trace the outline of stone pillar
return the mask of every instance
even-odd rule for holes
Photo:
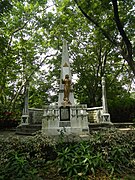
[[[25,87],[24,96],[24,106],[23,113],[21,119],[21,124],[25,124],[25,125],[29,124],[28,118],[29,118],[28,102],[29,100],[29,83],[27,82]]]
[[[103,108],[102,121],[103,123],[108,122],[110,122],[110,114],[108,112],[107,101],[106,92],[105,79],[106,78],[102,77],[102,104]]]

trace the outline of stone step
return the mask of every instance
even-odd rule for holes
[[[42,128],[40,127],[19,127],[15,129],[17,129],[22,130],[20,129],[31,130],[40,130]]]
[[[113,124],[111,123],[90,123],[88,124],[90,129],[99,128],[103,128],[106,127],[104,128],[113,127]]]
[[[17,129],[16,132],[20,131],[27,132],[35,132],[41,129]]]
[[[135,124],[133,123],[89,123],[89,129],[90,131],[95,130],[95,131],[98,130],[106,128],[112,128],[110,127],[119,128],[117,129],[122,128],[126,128],[135,127]]]
[[[17,127],[16,130],[16,134],[28,135],[32,135],[36,133],[37,131],[41,130],[42,126],[41,124],[33,124],[29,125],[22,125]]]
[[[27,132],[19,131],[15,133],[18,135],[24,135],[29,136],[33,136],[37,133],[35,132],[31,133],[33,132]]]
[[[135,124],[133,123],[113,123],[114,127],[119,128],[127,128],[132,126],[135,127]]]

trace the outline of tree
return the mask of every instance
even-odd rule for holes
[[[101,105],[101,77],[106,75],[106,78],[110,94],[111,94],[111,86],[117,83],[117,86],[113,86],[116,88],[115,95],[114,94],[114,88],[113,91],[113,96],[119,96],[119,89],[121,89],[121,93],[124,93],[125,91],[122,86],[125,84],[131,84],[132,78],[129,78],[130,72],[128,75],[127,68],[127,64],[123,61],[122,57],[117,55],[118,53],[115,46],[104,38],[103,34],[99,30],[95,29],[93,25],[86,23],[85,17],[82,17],[81,13],[76,7],[74,3],[66,0],[67,1],[57,1],[56,8],[57,12],[56,15],[56,19],[51,29],[49,29],[51,33],[56,37],[61,36],[68,40],[69,52],[72,70],[72,72],[78,76],[78,80],[74,86],[74,89],[77,100],[81,103],[86,103],[91,106]],[[54,39],[59,43],[58,49],[63,45],[60,43],[60,39]],[[111,30],[115,35],[115,31]]]
[[[76,74],[78,78],[74,87],[75,95],[80,103],[86,103],[90,106],[101,105],[101,76],[106,76],[109,93],[114,95],[119,96],[119,92],[118,87],[124,95],[124,92],[123,84],[130,85],[132,80],[129,76],[130,75],[127,71],[127,64],[123,61],[122,57],[117,55],[118,51],[112,42],[106,40],[101,32],[92,24],[87,23],[85,18],[75,4],[74,1],[64,0],[55,0],[54,2],[53,9],[49,10],[50,5],[45,1],[18,1],[16,0],[11,2],[11,7],[9,11],[3,13],[3,14],[0,18],[2,27],[0,29],[2,36],[0,46],[1,48],[0,55],[1,77],[0,82],[0,97],[1,107],[2,105],[4,110],[6,107],[11,110],[21,106],[23,99],[23,91],[28,80],[30,83],[30,107],[41,107],[46,104],[57,101],[58,87],[58,80],[60,77],[60,69],[62,50],[62,39],[64,38],[68,41],[69,51],[69,55],[73,74]],[[100,15],[100,10],[95,18],[95,19],[100,18],[101,19],[105,18],[104,27],[113,37],[117,37],[120,40],[117,29],[116,31],[114,23],[106,20],[104,10]],[[113,12],[108,9],[109,18],[113,18]],[[130,24],[127,28],[130,32]],[[132,38],[132,31],[129,36]],[[105,22],[109,22],[106,27]]]
[[[9,4],[11,5],[10,11],[6,11],[7,5],[7,1],[1,1],[6,3],[6,5],[2,6],[4,10],[2,11],[2,15],[0,18],[1,27],[0,32],[1,32],[0,41],[0,45],[1,49],[0,54],[1,77],[0,82],[0,103],[3,108],[10,110],[15,109],[17,102],[16,104],[17,99],[23,101],[19,97],[22,93],[23,88],[24,88],[27,81],[33,82],[34,79],[38,77],[39,70],[41,66],[45,63],[46,59],[50,57],[54,53],[47,55],[48,48],[48,40],[46,40],[47,33],[41,28],[40,19],[45,18],[46,14],[45,15],[45,10],[49,7],[46,1],[28,1],[30,2],[24,1],[13,1]],[[49,18],[46,18],[47,23],[48,22]]]
[[[133,73],[135,76],[135,62],[133,59],[133,34],[132,29],[134,29],[134,18],[135,18],[133,13],[134,9],[134,1],[121,1],[115,0],[91,1],[81,1],[75,0],[76,3],[78,7],[85,17],[97,27],[102,33],[105,37],[108,40],[116,47],[118,51],[127,62]],[[128,33],[127,28],[128,27],[132,28],[131,29]]]

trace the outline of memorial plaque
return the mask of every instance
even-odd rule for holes
[[[60,121],[70,121],[70,107],[61,107],[60,110]]]

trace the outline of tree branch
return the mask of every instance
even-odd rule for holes
[[[120,34],[123,39],[124,43],[126,47],[126,53],[125,51],[122,47],[120,43],[113,39],[111,37],[108,33],[108,32],[101,28],[100,24],[93,18],[85,12],[79,4],[78,0],[74,0],[80,10],[85,17],[95,25],[95,26],[99,28],[99,29],[106,38],[114,45],[118,48],[119,52],[128,63],[129,67],[130,67],[134,74],[135,76],[135,61],[133,61],[132,53],[133,55],[132,45],[127,36],[124,30],[121,22],[119,16],[117,1],[118,0],[112,0],[112,2],[114,10],[114,17],[116,24],[117,27],[119,32],[120,32]]]
[[[133,60],[132,53],[133,55],[132,49],[132,45],[127,36],[124,30],[121,22],[119,16],[118,7],[117,0],[112,0],[112,2],[114,10],[114,16],[116,24],[121,36],[122,37],[126,47],[126,51],[128,52],[124,52],[123,48],[122,50],[121,48],[121,54],[126,61],[127,61],[129,66],[133,72],[135,76],[135,62]]]
[[[81,7],[78,2],[78,0],[74,0],[80,10],[85,17],[97,27],[99,28],[102,33],[112,44],[117,45],[118,43],[112,39],[110,35],[107,33],[109,32],[107,32],[102,28],[101,27],[97,21],[96,21],[85,12]]]
[[[16,101],[19,95],[23,88],[26,84],[26,82],[27,84],[32,76],[36,71],[44,62],[44,60],[48,58],[49,57],[54,56],[58,53],[56,52],[55,54],[51,55],[47,55],[41,62],[32,72],[28,77],[28,78],[23,81],[19,89],[12,100],[11,101],[9,105],[9,108],[11,106],[10,110],[11,109],[13,108]]]
[[[11,44],[13,35],[17,32],[21,30],[26,26],[29,21],[30,20],[26,21],[21,27],[19,27],[12,32],[11,35],[10,39],[8,45],[9,43],[9,47]]]
[[[127,36],[124,30],[121,22],[119,16],[118,7],[117,0],[112,0],[112,2],[114,10],[114,16],[116,24],[121,36],[122,36],[123,40],[124,41],[128,51],[129,56],[132,58],[132,45]]]

